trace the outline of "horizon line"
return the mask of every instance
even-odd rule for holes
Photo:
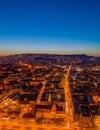
[[[94,54],[90,54],[84,53],[51,53],[47,52],[49,53],[45,52],[29,52],[31,53],[27,52],[23,53],[25,52],[21,53],[17,53],[5,54],[0,54],[0,57],[10,56],[13,55],[17,55],[30,54],[35,54],[39,55],[40,53],[40,55],[44,54],[51,55],[85,55],[89,56],[100,57],[100,55],[96,54],[98,55]]]

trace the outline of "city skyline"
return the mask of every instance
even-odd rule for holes
[[[37,53],[70,54],[85,54],[97,56],[100,56],[100,16],[100,1],[96,0],[80,0],[75,0],[77,1],[71,0],[72,1],[66,0],[45,0],[39,1],[41,0],[33,1],[29,0],[29,1],[25,0],[23,3],[23,0],[18,1],[20,0],[15,1],[11,0],[9,1],[5,0],[0,2],[0,51],[0,55],[5,55],[23,53]]]

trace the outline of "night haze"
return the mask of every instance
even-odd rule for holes
[[[0,1],[0,55],[5,55],[23,53],[37,53],[70,54],[86,54],[91,55],[100,56],[100,1],[98,0],[32,0],[13,0],[2,0],[4,1]]]

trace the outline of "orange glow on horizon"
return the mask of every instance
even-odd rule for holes
[[[33,51],[28,52],[30,51],[27,52],[21,51],[2,51],[1,53],[0,51],[0,56],[6,56],[16,54],[27,54],[31,53],[35,54],[33,53],[38,54],[59,54],[63,55],[63,54],[67,55],[74,54],[86,54],[90,56],[100,56],[100,53],[99,53],[95,52],[97,53],[93,52],[94,53],[90,52],[74,52],[68,51],[70,52],[60,51],[55,52],[53,51],[42,51],[44,52],[39,51],[35,52],[37,51],[31,52]]]

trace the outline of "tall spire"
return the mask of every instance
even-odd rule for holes
[[[51,102],[51,94],[49,92],[48,102]]]
[[[54,102],[51,109],[52,112],[56,112],[57,108],[56,107],[56,103]]]

